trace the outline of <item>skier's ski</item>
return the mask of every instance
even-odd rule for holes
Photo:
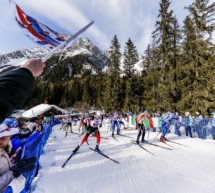
[[[73,134],[80,135],[80,133],[78,133],[72,131],[72,132],[69,133]]]
[[[62,166],[63,169],[64,167],[72,157],[76,154],[78,153],[76,152],[72,152],[71,154],[67,159]]]
[[[189,147],[189,146],[176,142],[171,140],[167,140],[167,142],[169,142],[177,144],[182,146]]]
[[[162,143],[166,145],[175,149],[178,149],[176,148],[175,147],[171,145],[166,142],[158,140],[157,141]]]
[[[96,149],[90,148],[89,149],[101,155],[114,162],[119,164],[119,162],[115,160],[104,154],[99,150],[99,151],[94,150]]]
[[[157,138],[161,132],[160,130],[157,135],[151,140],[153,140]]]
[[[142,145],[135,143],[137,142],[132,140],[131,142],[136,145],[138,146],[147,152],[153,155],[155,155],[153,153],[149,151],[145,148],[141,146]]]
[[[112,136],[113,139],[118,142],[118,141],[115,136]]]
[[[106,137],[102,137],[100,136],[101,139],[105,139],[108,140],[108,138]]]
[[[159,145],[147,142],[146,143],[146,144],[154,146],[165,149],[169,150],[173,150],[173,149],[165,147],[159,146]]]
[[[61,130],[65,125],[65,123],[63,123],[61,127],[58,129]]]
[[[134,138],[123,134],[116,134],[119,136],[125,137],[133,139]]]

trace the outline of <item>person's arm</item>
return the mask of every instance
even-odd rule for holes
[[[33,77],[30,71],[26,69],[22,68],[17,68],[19,69],[12,70],[1,75],[0,76],[0,91],[1,95],[0,96],[0,122],[1,122],[12,113],[12,111],[21,107],[25,101],[31,90],[33,86]]]
[[[24,63],[19,68],[0,74],[0,124],[5,118],[9,117],[13,110],[20,108],[21,108],[31,91],[33,86],[34,80],[33,76],[34,77],[39,76],[42,72],[45,65],[42,61],[41,59],[31,59],[33,60],[28,60]]]

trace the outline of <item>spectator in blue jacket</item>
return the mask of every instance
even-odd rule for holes
[[[213,140],[215,140],[215,112],[211,112],[211,111],[208,106],[207,111],[209,116],[213,115],[212,116],[212,126],[211,131]]]
[[[212,130],[211,128],[212,132],[212,137],[214,141],[215,139],[215,112],[213,112],[212,115],[213,116],[212,121]]]
[[[183,121],[185,128],[186,136],[188,136],[188,133],[191,138],[192,138],[192,136],[193,138],[191,129],[193,124],[193,119],[189,112],[185,112],[185,119],[184,117]]]
[[[172,119],[174,120],[175,130],[175,134],[179,136],[181,136],[181,132],[180,129],[182,121],[182,117],[180,113],[178,112],[176,112]]]
[[[197,132],[199,138],[203,138],[201,130],[202,127],[203,117],[200,110],[198,110],[195,112],[194,125],[194,132]]]

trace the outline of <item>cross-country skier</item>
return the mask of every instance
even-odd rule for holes
[[[171,124],[171,122],[170,122],[172,118],[172,117],[171,113],[167,113],[163,115],[161,120],[162,122],[162,126],[161,131],[162,129],[161,133],[160,142],[166,142],[167,140],[165,137],[165,135],[169,132],[169,128]]]
[[[87,131],[85,135],[78,146],[73,150],[73,152],[77,152],[80,147],[80,146],[84,144],[84,142],[86,142],[91,133],[95,133],[96,139],[97,139],[96,141],[96,145],[95,150],[98,151],[99,151],[100,137],[100,135],[99,128],[98,128],[101,123],[101,120],[99,116],[97,115],[95,115],[93,119],[90,122],[89,126],[87,127]]]
[[[83,133],[84,131],[85,125],[84,121],[86,117],[84,116],[86,115],[82,115],[80,119],[79,129],[78,129],[80,134],[80,132]]]
[[[118,114],[115,112],[113,116],[112,123],[112,127],[111,125],[112,129],[112,137],[114,137],[115,126],[117,129],[117,134],[120,134],[120,126],[118,120]]]
[[[89,114],[85,114],[84,119],[83,117],[82,127],[82,131],[81,135],[84,135],[82,134],[87,133],[88,128],[90,125],[91,118],[90,118]]]
[[[125,124],[122,119],[122,115],[118,117],[118,123],[120,128],[121,126],[122,124],[124,129],[125,129]]]
[[[66,132],[65,136],[66,138],[69,128],[71,133],[73,132],[72,129],[72,119],[70,114],[69,113],[66,119]]]
[[[136,143],[139,144],[139,140],[142,133],[141,143],[142,141],[142,143],[146,140],[144,139],[145,137],[145,133],[144,120],[148,115],[149,114],[147,110],[144,111],[144,112],[139,115],[136,119],[137,126],[138,132]]]

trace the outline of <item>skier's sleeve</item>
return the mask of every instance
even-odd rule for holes
[[[25,68],[19,68],[7,72],[0,75],[0,122],[1,122],[12,113],[13,110],[21,108],[27,98],[27,97],[32,89],[34,80],[33,76],[29,70]]]

